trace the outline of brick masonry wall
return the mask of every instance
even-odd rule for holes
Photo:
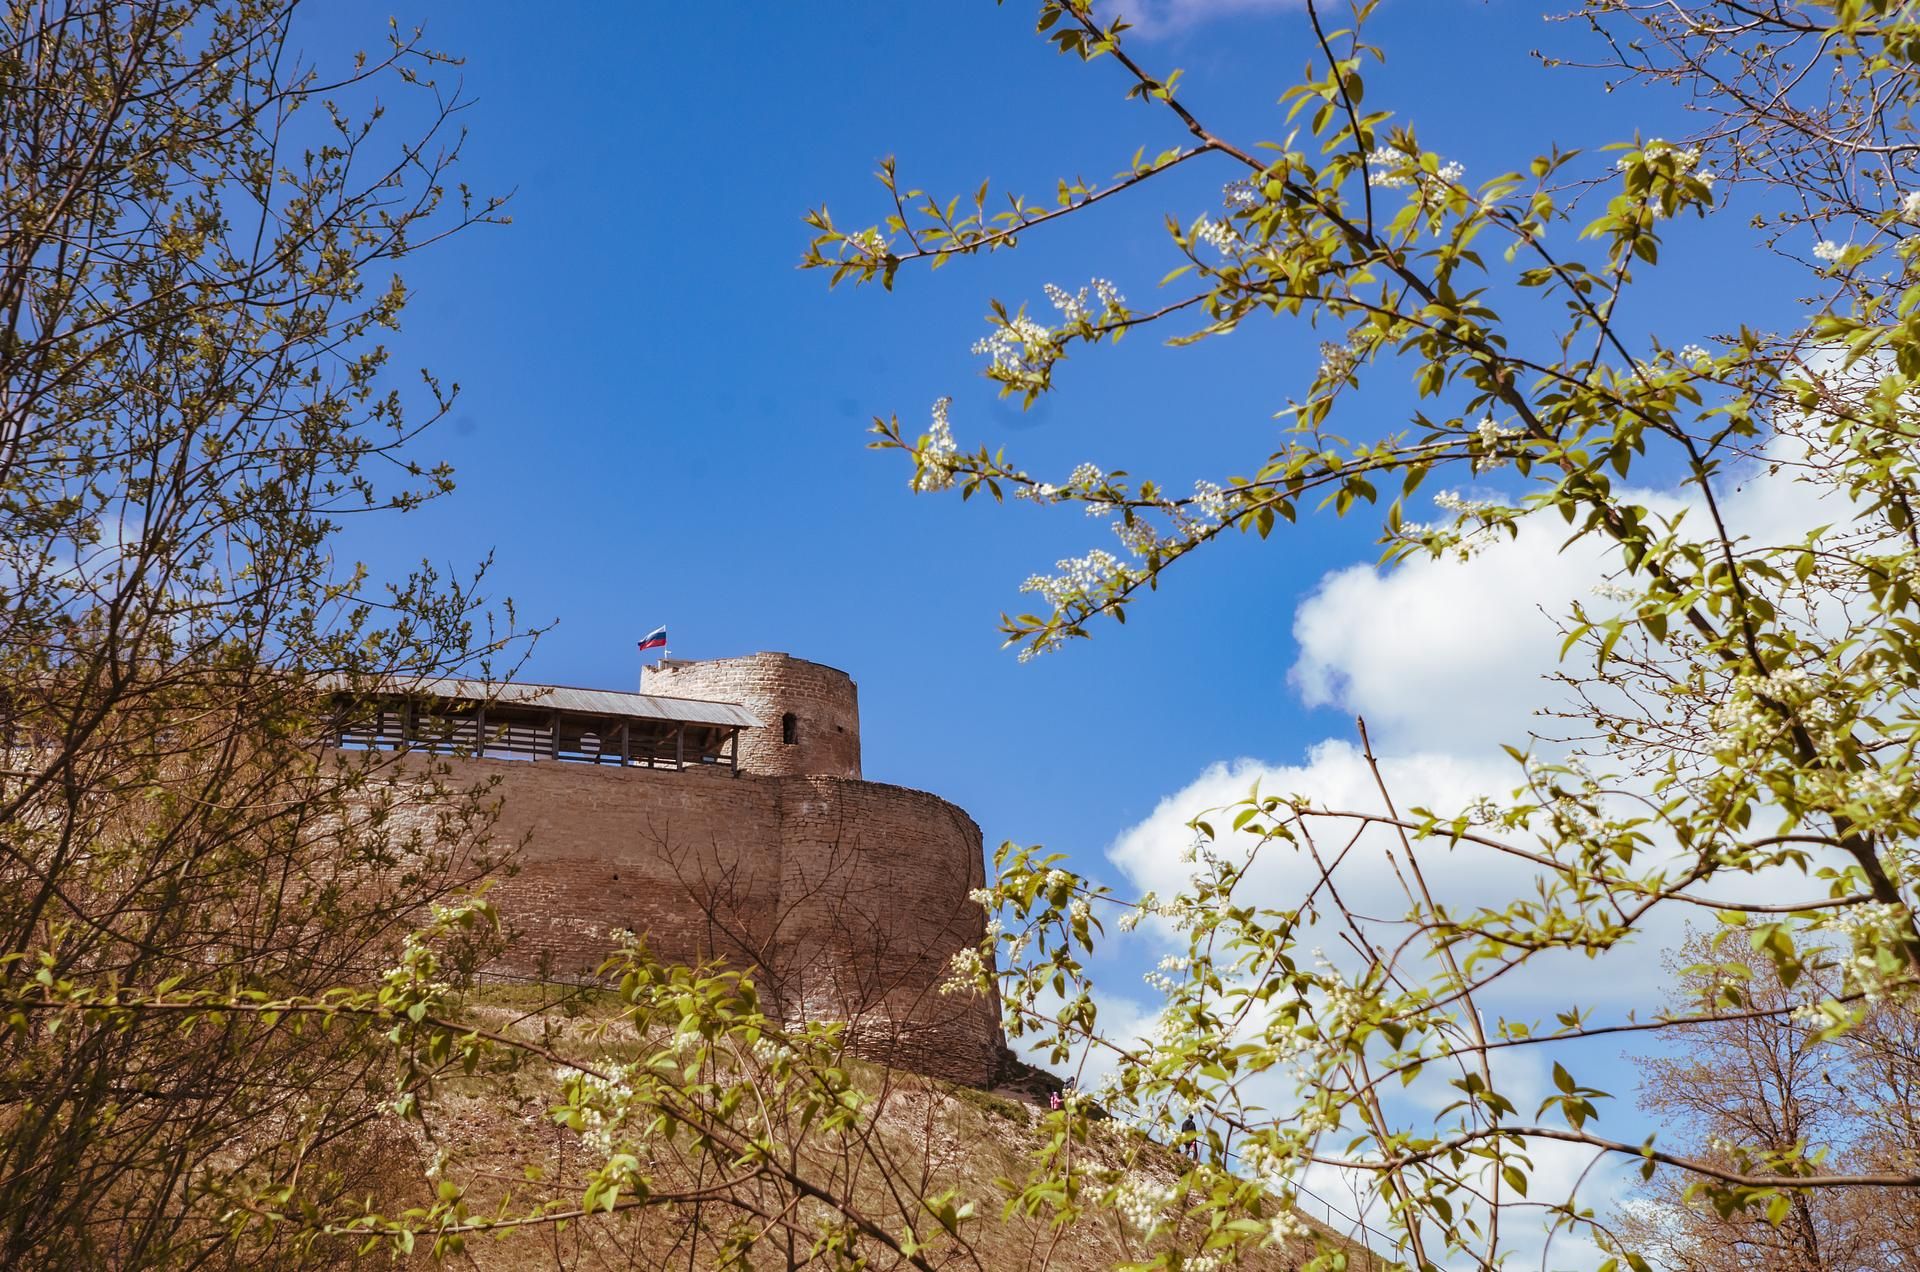
[[[938,993],[952,953],[981,939],[985,914],[966,897],[984,878],[980,830],[963,811],[930,794],[834,774],[763,776],[707,768],[671,771],[539,761],[448,760],[456,780],[499,779],[501,840],[518,846],[518,873],[497,883],[494,898],[515,939],[494,972],[518,978],[569,978],[598,967],[622,927],[644,935],[657,955],[680,962],[720,958],[757,967],[756,981],[787,1018],[848,1019],[857,1051],[885,1062],[973,1085],[991,1085],[1003,1048],[996,1002]]]
[[[781,778],[782,904],[794,920],[776,955],[790,1012],[853,1022],[857,1047],[904,1067],[983,1085],[991,1084],[1001,1049],[997,1002],[939,993],[954,953],[981,940],[985,915],[967,894],[984,883],[980,831],[970,817],[942,799],[910,789],[825,776]]]
[[[765,775],[824,774],[857,779],[861,774],[857,687],[844,671],[778,653],[762,653],[740,657],[699,661],[667,661],[645,670],[641,688],[644,693],[741,704],[765,722],[765,727],[743,731],[741,739],[741,767],[749,772]],[[796,742],[783,742],[782,718],[789,711],[796,717]]]

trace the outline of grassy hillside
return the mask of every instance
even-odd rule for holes
[[[1086,1186],[1082,1211],[1068,1223],[1009,1207],[1035,1170],[1035,1155],[1051,1142],[1047,1108],[1010,1092],[987,1093],[851,1060],[844,1067],[864,1107],[861,1134],[815,1137],[790,1163],[810,1178],[828,1178],[853,1194],[861,1217],[893,1235],[915,1229],[929,1262],[939,1268],[1089,1272],[1174,1256],[1166,1267],[1242,1267],[1267,1272],[1300,1268],[1319,1251],[1336,1253],[1329,1266],[1371,1272],[1388,1266],[1307,1216],[1297,1216],[1312,1238],[1258,1249],[1236,1263],[1192,1259],[1205,1243],[1204,1216],[1189,1210],[1184,1157],[1118,1121],[1086,1119],[1068,1149]],[[470,1237],[454,1262],[483,1269],[564,1268],[700,1269],[722,1264],[728,1238],[754,1238],[746,1266],[771,1269],[844,1266],[810,1248],[814,1222],[826,1213],[821,1205],[774,1179],[718,1180],[711,1159],[687,1152],[685,1140],[662,1134],[647,1139],[643,1166],[657,1192],[685,1194],[675,1205],[628,1205],[617,1213]],[[552,1072],[526,1066],[518,1071],[458,1079],[439,1093],[394,1174],[423,1204],[438,1186],[460,1187],[476,1213],[498,1206],[520,1214],[539,1204],[563,1213],[577,1208],[596,1158],[579,1135],[555,1124]],[[620,1063],[653,1048],[604,1028],[601,1007],[578,995],[557,1006],[526,991],[493,991],[476,1009],[486,1027],[532,1039],[561,1054],[592,1054]],[[974,1205],[957,1238],[942,1233],[915,1200],[951,1190]],[[1156,1231],[1096,1199],[1117,1178],[1161,1214]],[[868,1268],[908,1267],[898,1255],[862,1246]],[[1256,1202],[1246,1217],[1272,1219],[1272,1201]]]

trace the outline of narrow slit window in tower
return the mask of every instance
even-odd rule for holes
[[[791,745],[797,743],[797,716],[791,712],[783,714],[782,723],[782,736],[783,744]]]

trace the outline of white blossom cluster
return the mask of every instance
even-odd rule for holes
[[[1007,320],[972,346],[972,353],[989,357],[992,370],[1007,375],[1030,375],[1044,371],[1058,357],[1051,330],[1020,313]]]
[[[1691,175],[1711,191],[1717,179],[1717,174],[1711,171],[1694,172],[1702,158],[1698,147],[1681,150],[1664,141],[1656,139],[1647,144],[1642,153],[1645,159],[1656,159],[1671,154],[1675,156],[1679,172],[1684,175]],[[1625,171],[1634,165],[1632,156],[1624,156],[1616,162],[1619,169]],[[1663,203],[1656,203],[1652,209],[1655,218],[1666,216],[1666,209]]]
[[[1117,558],[1101,549],[1093,549],[1083,557],[1062,559],[1056,562],[1056,567],[1061,573],[1054,576],[1032,575],[1022,585],[1020,591],[1039,594],[1057,609],[1065,608],[1070,602],[1091,597],[1111,580],[1125,578],[1128,571]]]
[[[1057,627],[1039,632],[1028,645],[1020,650],[1017,656],[1019,662],[1025,663],[1043,654],[1051,652],[1061,646],[1065,640],[1065,636]]]
[[[1204,863],[1208,868],[1217,865],[1222,859],[1215,847],[1215,842],[1209,831],[1194,825],[1193,832],[1182,852],[1181,859],[1184,864]],[[1265,832],[1262,823],[1255,821],[1248,823],[1244,828],[1248,836],[1258,836]]]
[[[1593,595],[1602,599],[1618,603],[1631,603],[1638,599],[1639,594],[1632,589],[1610,581],[1604,581],[1593,586],[1590,590]]]
[[[1112,525],[1113,532],[1128,552],[1136,557],[1149,558],[1159,549],[1178,542],[1192,542],[1219,526],[1227,518],[1232,499],[1219,484],[1201,479],[1194,484],[1194,495],[1186,501],[1163,499],[1153,505],[1171,521],[1171,532],[1161,529],[1146,518],[1144,507]],[[1085,462],[1074,469],[1065,488],[1042,482],[1016,490],[1016,497],[1042,503],[1059,503],[1073,491],[1095,496],[1084,500],[1088,516],[1104,518],[1124,509],[1121,503],[1096,496],[1108,478],[1097,466]],[[1044,581],[1038,575],[1028,583]],[[1038,585],[1026,589],[1040,591]]]
[[[884,261],[890,253],[890,244],[877,227],[873,227],[849,236],[847,241],[856,250],[873,261]]]
[[[1162,543],[1161,537],[1154,527],[1142,517],[1131,516],[1113,524],[1112,529],[1128,551],[1137,556],[1146,557]]]
[[[1255,1135],[1247,1140],[1239,1150],[1242,1162],[1261,1183],[1271,1191],[1284,1192],[1289,1182],[1289,1174],[1295,1162],[1292,1155],[1276,1151],[1267,1135]]]
[[[1069,483],[1072,487],[1085,490],[1094,488],[1104,484],[1106,477],[1102,469],[1088,462],[1083,462],[1074,468],[1069,477]]]
[[[461,925],[467,915],[483,913],[485,904],[476,899],[469,899],[451,906],[433,904],[430,911],[431,922],[424,931],[410,931],[405,934],[399,961],[382,972],[383,980],[390,986],[409,990],[431,1010],[438,1001],[453,991],[452,983],[438,977],[439,960],[431,941],[432,936],[450,931]]]
[[[1491,447],[1501,439],[1520,435],[1523,430],[1499,425],[1492,416],[1486,416],[1476,426],[1476,433],[1482,444]]]
[[[1062,489],[1050,483],[1042,482],[1034,482],[1016,487],[1014,498],[1045,504],[1060,502],[1063,497]]]
[[[1711,359],[1711,353],[1705,348],[1696,344],[1689,343],[1680,348],[1677,355],[1680,362],[1695,366],[1707,362]]]
[[[1154,1031],[1164,1049],[1191,1052],[1207,1052],[1221,1043],[1222,1039],[1218,1031],[1206,1031],[1197,1027],[1192,1016],[1184,1012],[1165,1012],[1156,1019]]]
[[[1119,920],[1118,927],[1123,932],[1132,932],[1144,918],[1157,912],[1157,893],[1149,891]]]
[[[1920,190],[1907,193],[1902,199],[1900,207],[1901,218],[1909,223],[1920,223]]]
[[[1322,342],[1319,347],[1321,362],[1318,375],[1323,382],[1342,379],[1351,373],[1358,361],[1358,354],[1347,345],[1333,342]]]
[[[1366,156],[1369,183],[1377,188],[1399,188],[1411,185],[1411,177],[1398,174],[1398,169],[1408,161],[1408,156],[1385,146],[1375,149]]]
[[[1848,977],[1871,1004],[1884,999],[1896,980],[1887,976],[1875,954],[1876,950],[1899,949],[1910,936],[1912,919],[1904,906],[1887,903],[1871,903],[1852,906],[1834,912],[1821,923],[1822,929],[1842,935],[1851,945],[1853,953],[1844,966]],[[1915,992],[1903,975],[1896,982],[1909,994]]]
[[[1301,1112],[1300,1119],[1301,1128],[1309,1135],[1338,1130],[1340,1126],[1340,1119],[1337,1112],[1317,1104],[1308,1107]]]
[[[939,987],[941,994],[970,994],[975,992],[984,969],[984,963],[978,948],[968,947],[957,951],[953,954],[949,963],[948,974]]]
[[[1191,967],[1191,959],[1185,956],[1169,955],[1162,958],[1156,968],[1143,974],[1143,980],[1150,987],[1163,994],[1170,994],[1177,988],[1178,982],[1173,978],[1177,975],[1184,977]]]
[[[1475,429],[1479,453],[1473,458],[1473,471],[1482,472],[1502,467],[1509,457],[1502,453],[1502,441],[1522,435],[1523,429],[1499,425],[1491,415],[1480,420]]]
[[[1831,240],[1822,239],[1816,242],[1812,249],[1812,255],[1818,260],[1830,264],[1839,262],[1844,255],[1846,250],[1845,246],[1838,244]]]
[[[1323,1059],[1337,1052],[1344,1037],[1363,1025],[1369,1012],[1371,999],[1363,989],[1346,981],[1322,951],[1314,950],[1313,956],[1319,972],[1318,981],[1324,999],[1316,1016],[1319,1027],[1319,1039],[1307,1048],[1315,1057]],[[1338,1126],[1338,1118],[1322,1113],[1315,1107],[1303,1112],[1302,1125],[1311,1132]]]
[[[988,918],[984,926],[981,947],[992,948],[997,946],[1006,935],[1004,919],[997,914]],[[1010,965],[1017,965],[1024,955],[1027,946],[1031,938],[1031,929],[1021,932],[1006,940],[1006,956]],[[985,964],[983,959],[977,965],[984,968]],[[959,970],[950,966],[950,972]]]
[[[1176,1197],[1177,1189],[1173,1183],[1160,1185],[1140,1174],[1128,1174],[1113,1191],[1112,1203],[1121,1216],[1135,1231],[1143,1236],[1150,1234],[1159,1228],[1165,1211]]]
[[[1207,480],[1196,480],[1191,505],[1205,521],[1219,523],[1225,519],[1229,508],[1229,499],[1220,485]]]
[[[1697,147],[1675,151],[1670,143],[1656,139],[1646,146],[1644,152],[1647,157],[1656,158],[1669,153],[1675,153],[1683,170],[1690,170],[1697,166],[1700,158],[1700,152]]]
[[[1802,722],[1816,726],[1827,724],[1830,709],[1817,698],[1817,686],[1803,667],[1778,668],[1765,677],[1748,674],[1736,677],[1725,700],[1713,709],[1708,719],[1718,735],[1714,742],[1715,750],[1742,752],[1756,743],[1767,744],[1777,736],[1784,723],[1777,708],[1793,709]]]
[[[1547,767],[1536,760],[1529,760],[1526,768],[1527,780],[1534,791],[1546,800],[1546,809],[1556,833],[1563,839],[1590,841],[1599,837],[1606,829],[1605,821],[1594,811],[1601,798],[1599,785],[1578,756],[1566,760],[1559,771]]]
[[[1250,179],[1237,179],[1226,183],[1222,186],[1222,197],[1223,205],[1232,210],[1246,210],[1258,205],[1261,199]]]
[[[1440,509],[1459,515],[1474,515],[1484,513],[1500,506],[1491,501],[1475,500],[1466,498],[1455,491],[1443,490],[1435,494],[1432,499],[1433,504]]]
[[[1671,153],[1676,156],[1679,168],[1684,172],[1691,172],[1698,164],[1702,155],[1697,147],[1677,150],[1665,140],[1655,139],[1646,144],[1641,154],[1648,159],[1656,159]],[[1631,156],[1622,156],[1615,164],[1623,172],[1632,166]],[[1714,173],[1702,173],[1699,178],[1710,185],[1716,178]]]
[[[1403,522],[1394,535],[1395,539],[1423,547],[1436,556],[1448,554],[1465,563],[1497,541],[1494,528],[1497,523],[1490,515],[1501,507],[1497,503],[1467,499],[1455,491],[1444,490],[1435,494],[1431,501],[1435,507],[1453,515],[1454,521],[1447,524]],[[1481,522],[1476,526],[1466,526],[1465,521],[1476,518]]]
[[[1448,162],[1440,166],[1435,174],[1427,174],[1419,170],[1417,158],[1383,145],[1369,153],[1366,158],[1369,184],[1376,188],[1406,188],[1418,182],[1423,192],[1431,193],[1438,189],[1459,183],[1465,175],[1464,166],[1457,162]]]
[[[1846,775],[1849,797],[1852,801],[1862,803],[1881,809],[1900,811],[1913,799],[1915,792],[1896,774],[1883,769],[1873,769],[1860,772],[1851,772]]]
[[[1103,316],[1120,307],[1124,302],[1124,298],[1111,281],[1101,278],[1093,278],[1088,286],[1080,288],[1077,293],[1070,294],[1060,287],[1051,283],[1045,284],[1044,291],[1048,299],[1070,324],[1094,318],[1095,312],[1089,303],[1089,289],[1101,307],[1099,312]]]
[[[943,396],[933,404],[930,430],[925,440],[915,451],[915,470],[910,480],[910,488],[918,494],[948,489],[953,485],[958,453],[951,431],[949,416],[952,398]]]
[[[673,1054],[682,1061],[687,1061],[696,1057],[705,1041],[704,1036],[695,1028],[682,1028],[674,1033],[671,1043]]]
[[[752,1053],[756,1060],[770,1068],[775,1068],[792,1061],[794,1053],[787,1045],[762,1036],[752,1044]]]
[[[603,1157],[610,1157],[614,1151],[617,1128],[624,1117],[626,1102],[632,1099],[633,1090],[626,1080],[629,1070],[624,1064],[608,1063],[605,1076],[585,1072],[571,1066],[558,1066],[553,1071],[553,1078],[563,1086],[578,1084],[578,1099],[584,1128],[582,1134],[584,1141]]]
[[[1197,242],[1204,242],[1223,255],[1231,255],[1244,245],[1230,223],[1203,216],[1194,223],[1191,238]]]
[[[1149,891],[1119,920],[1118,925],[1122,932],[1131,932],[1147,917],[1167,918],[1177,930],[1185,930],[1204,915],[1202,909],[1183,897],[1162,902],[1155,891]]]

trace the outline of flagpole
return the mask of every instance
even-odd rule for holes
[[[666,646],[667,626],[663,625],[652,630],[640,641],[638,650],[642,658],[638,680],[638,692],[645,693],[645,673],[649,665],[645,661],[645,654],[656,647],[660,652],[662,663],[672,653]],[[652,643],[657,639],[659,644]]]

